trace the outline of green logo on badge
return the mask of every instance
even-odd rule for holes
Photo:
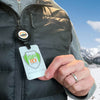
[[[40,63],[40,57],[39,53],[35,52],[36,51],[32,51],[30,52],[26,52],[24,56],[24,59],[27,64],[33,68],[36,68],[34,69],[38,68],[38,67]]]

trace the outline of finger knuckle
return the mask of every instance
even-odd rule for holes
[[[81,88],[76,86],[78,85],[73,85],[73,90],[76,92],[78,92],[80,89]]]
[[[82,60],[78,60],[78,65],[83,68],[84,66],[84,62]]]
[[[66,77],[65,81],[67,84],[71,86],[73,82],[72,81],[71,76],[67,76],[69,77]]]
[[[61,56],[56,56],[54,60],[57,62],[60,62],[62,58]]]
[[[84,62],[82,60],[78,60],[79,64],[84,65]]]
[[[75,92],[77,91],[71,90],[69,91],[73,94],[77,93]]]
[[[69,58],[75,59],[75,57],[71,54],[67,55],[71,57]]]
[[[64,69],[63,68],[59,68],[58,72],[59,74],[59,75],[63,76],[64,74]]]
[[[83,72],[85,73],[87,77],[91,75],[90,70],[86,67],[85,66]]]
[[[93,87],[94,82],[95,82],[93,77],[90,75],[87,79],[88,81],[86,82],[90,84],[87,84],[86,88],[89,89],[91,89],[92,85]]]

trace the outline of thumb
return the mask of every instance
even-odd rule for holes
[[[48,71],[46,71],[44,76],[42,77],[37,78],[40,80],[51,80],[49,79],[53,78],[53,76],[49,74],[50,72],[48,74]]]

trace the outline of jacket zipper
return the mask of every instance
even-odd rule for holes
[[[18,53],[17,50],[18,52],[17,40],[15,39],[15,74],[14,78],[15,76],[14,81],[14,86],[15,84],[14,93],[15,93],[14,96],[14,100],[23,100],[22,97],[22,87],[25,87],[21,85],[23,85],[23,83],[20,76],[20,71],[21,73],[20,69],[16,63],[16,58],[17,54],[16,53]],[[20,17],[9,5],[5,4],[8,8],[6,9],[10,9],[8,10],[12,12],[12,16],[14,16],[16,23],[16,28],[17,28],[21,25],[20,22]],[[15,35],[15,34],[14,33],[14,35]]]
[[[17,54],[16,53],[19,53],[17,52],[18,50],[18,43],[16,39],[15,44],[15,68],[16,68],[15,73],[15,91],[14,89],[15,93],[15,98],[13,99],[18,100],[22,100],[26,99],[22,96],[24,96],[24,80],[22,80],[20,76],[21,76],[21,72],[20,74],[21,70],[16,63],[16,58]],[[21,8],[21,4],[19,1],[18,6],[19,4],[20,17],[9,5],[5,4],[6,5],[7,5],[12,12],[14,17],[15,17],[16,24],[17,24],[16,28],[21,28],[21,23],[22,25],[21,20],[23,13],[25,10],[26,9],[29,7],[30,7],[35,4],[32,4],[24,8],[22,12],[21,11],[21,10],[20,6]],[[30,15],[31,19],[30,17],[31,25],[33,28],[35,27],[32,21],[33,16],[31,13]]]
[[[15,71],[15,86],[16,88],[15,88],[15,100],[24,100],[25,98],[24,98],[24,80],[22,80],[20,79],[20,76],[18,77],[18,73],[19,73],[19,75],[20,75],[20,73],[21,72],[20,69],[16,66],[16,69],[17,71]],[[22,16],[25,9],[28,7],[32,6],[32,5],[30,5],[24,8],[23,10],[22,13],[20,13],[20,16],[11,8],[14,13],[14,16],[17,24],[17,30],[18,28],[21,28],[21,18],[22,18]],[[15,41],[15,48],[17,49],[15,51],[17,51],[18,50],[18,46],[17,46],[18,44],[17,40]],[[19,7],[21,7],[19,2]],[[19,8],[19,10],[22,10]],[[15,59],[17,59],[15,58]],[[34,25],[33,25],[34,26]],[[16,55],[16,54],[15,54]],[[15,57],[16,57],[16,56]],[[16,63],[16,62],[15,63]]]

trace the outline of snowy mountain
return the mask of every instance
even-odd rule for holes
[[[88,49],[84,48],[81,48],[81,53],[84,59],[87,63],[91,64],[95,63],[96,64],[100,64],[100,49],[98,48],[92,48]]]

